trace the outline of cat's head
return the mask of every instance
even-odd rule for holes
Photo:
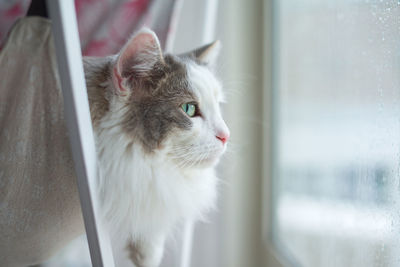
[[[112,71],[112,78],[115,98],[125,107],[122,123],[123,130],[136,142],[140,143],[146,153],[162,153],[183,168],[211,166],[215,164],[226,148],[226,143],[229,138],[229,131],[221,115],[220,104],[223,100],[223,94],[221,85],[212,73],[209,67],[218,52],[219,44],[216,42],[183,55],[178,56],[167,54],[163,55],[156,35],[150,30],[143,30],[130,39],[113,62]]]

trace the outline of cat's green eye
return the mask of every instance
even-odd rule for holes
[[[184,105],[183,103],[181,107],[185,113],[190,117],[191,117],[195,116],[196,112],[196,105],[192,103],[185,103]]]

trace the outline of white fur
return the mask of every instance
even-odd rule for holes
[[[176,223],[183,220],[197,218],[205,211],[213,206],[215,201],[217,180],[213,168],[225,149],[225,145],[216,138],[216,133],[221,130],[228,131],[220,112],[219,103],[222,99],[221,86],[207,69],[193,64],[188,64],[188,73],[192,89],[199,99],[199,104],[203,117],[192,118],[193,126],[190,131],[184,131],[178,130],[169,136],[160,149],[150,154],[144,152],[140,144],[127,135],[122,134],[121,121],[128,109],[117,96],[110,102],[110,110],[100,122],[95,131],[98,153],[101,169],[98,187],[101,197],[105,220],[110,227],[114,240],[129,239],[135,241],[151,242],[155,240],[161,239],[161,247],[155,248],[157,255],[148,266],[157,266],[162,254],[162,244],[165,237]]]

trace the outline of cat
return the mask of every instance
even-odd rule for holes
[[[164,240],[173,226],[184,219],[195,218],[213,205],[216,195],[216,179],[213,168],[226,148],[226,143],[229,137],[229,131],[222,118],[219,103],[224,100],[220,84],[207,66],[216,54],[219,44],[218,42],[207,45],[193,52],[178,56],[168,54],[163,55],[156,35],[151,30],[142,30],[128,41],[117,57],[112,57],[104,59],[88,58],[84,60],[89,99],[101,173],[99,183],[103,210],[106,223],[119,231],[112,231],[112,236],[119,236],[118,240],[129,232],[126,242],[133,262],[138,266],[158,266],[163,253]]]
[[[137,267],[153,267],[159,265],[163,254],[165,240],[175,225],[186,220],[200,218],[204,212],[213,207],[217,192],[217,180],[214,169],[225,150],[230,133],[221,115],[220,103],[224,101],[221,83],[215,77],[211,68],[219,49],[219,43],[215,42],[188,53],[180,55],[163,54],[156,36],[150,29],[144,29],[132,36],[118,54],[102,58],[86,57],[83,61],[99,166],[98,194],[101,201],[102,218],[110,232],[113,243],[113,249],[117,249]],[[50,25],[48,20],[33,17],[23,19],[16,24],[0,57],[0,66],[10,74],[0,86],[0,112],[0,122],[3,129],[0,133],[0,188],[0,266],[24,266],[42,262],[64,246],[70,240],[84,232],[73,166],[63,119],[62,99],[55,64]],[[11,60],[14,55],[27,58],[25,65],[34,64],[34,68],[19,68],[20,61]],[[27,131],[15,124],[22,121],[29,126]],[[35,85],[33,89],[26,90],[28,80]],[[7,159],[3,154],[16,149]],[[32,36],[37,36],[35,43],[31,40]]]

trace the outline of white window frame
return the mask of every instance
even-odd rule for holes
[[[277,110],[277,97],[274,91],[276,86],[275,79],[276,75],[274,67],[277,59],[276,57],[279,53],[278,34],[276,24],[278,15],[275,10],[275,3],[280,0],[265,0],[263,3],[263,60],[262,64],[263,68],[263,97],[263,145],[262,158],[264,163],[262,173],[263,178],[262,201],[262,235],[263,251],[265,252],[263,261],[265,266],[277,267],[290,266],[297,266],[296,261],[289,256],[282,253],[274,239],[273,228],[274,204],[275,196],[273,179],[276,177],[276,163],[274,158],[276,150],[277,140],[276,136],[277,124],[277,120],[275,111]]]
[[[90,252],[93,267],[94,266],[105,267],[114,267],[114,261],[111,246],[108,235],[101,223],[99,216],[99,202],[95,191],[98,172],[97,163],[97,159],[85,80],[82,59],[74,2],[73,0],[47,0],[47,7],[51,19],[59,72],[63,95],[65,117],[67,125],[71,149],[77,177],[77,182],[83,216]]]

